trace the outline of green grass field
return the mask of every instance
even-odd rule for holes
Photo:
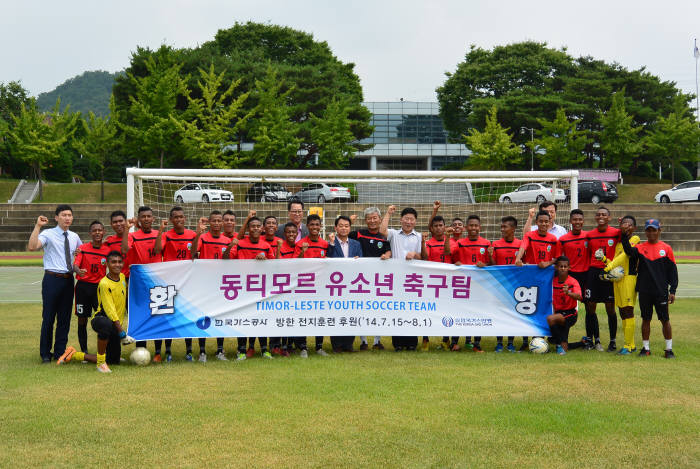
[[[43,200],[35,199],[34,203],[100,203],[100,182],[84,183],[77,184],[71,183],[64,183],[48,182],[43,187]],[[105,198],[104,203],[126,203],[126,184],[116,183],[105,183]]]
[[[700,331],[699,300],[680,299],[671,309],[676,360],[664,360],[659,322],[652,323],[652,358],[622,357],[610,353],[571,351],[567,356],[493,353],[493,339],[485,339],[487,353],[457,352],[365,352],[338,356],[282,359],[218,362],[210,355],[208,364],[184,362],[182,340],[175,343],[176,362],[168,365],[116,366],[112,375],[98,375],[93,365],[70,363],[63,366],[39,365],[38,344],[40,305],[3,303],[0,348],[5,352],[0,364],[2,467],[27,466],[85,467],[134,466],[337,467],[698,467],[700,444],[697,438],[697,422],[700,415]],[[574,338],[583,335],[582,318],[571,334]],[[602,337],[608,336],[605,315],[600,313]],[[74,319],[69,344],[77,344]],[[94,350],[96,337],[90,330],[89,345]],[[226,350],[232,351],[232,340],[226,339]],[[134,346],[128,346],[123,354],[126,358]]]

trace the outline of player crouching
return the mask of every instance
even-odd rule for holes
[[[97,312],[91,323],[92,328],[98,334],[97,355],[78,352],[70,345],[57,361],[58,365],[73,360],[96,363],[98,372],[111,373],[108,363],[114,365],[119,364],[121,356],[121,345],[127,345],[133,343],[134,339],[128,336],[122,327],[126,311],[126,283],[125,276],[121,272],[123,265],[123,255],[118,251],[111,251],[107,256],[107,275],[100,280],[97,290],[98,306]]]
[[[565,256],[559,256],[555,262],[555,270],[556,274],[553,280],[553,285],[552,302],[555,313],[547,317],[547,321],[551,331],[552,340],[556,345],[557,354],[565,355],[568,350],[568,339],[569,329],[574,326],[577,320],[577,311],[578,301],[582,301],[582,298],[580,286],[576,279],[568,275],[569,271],[569,259]]]

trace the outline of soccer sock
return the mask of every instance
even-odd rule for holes
[[[190,338],[186,339],[185,338],[186,352],[187,354],[191,354],[192,352],[192,339]],[[167,348],[167,344],[166,347],[166,353],[169,353]]]
[[[165,348],[166,354],[171,354],[171,351],[172,339],[166,339],[165,342]]]
[[[238,346],[238,352],[241,353],[245,353],[246,349],[246,345],[247,339],[243,337],[239,337],[237,340]]]
[[[360,336],[361,342],[362,344],[366,344],[368,343],[367,341],[367,337],[365,336]]]
[[[375,336],[374,339],[374,345],[376,345],[380,343],[381,336]]]
[[[96,363],[98,367],[105,363],[106,361],[106,354],[99,354],[99,352],[96,356]]]
[[[466,337],[465,340],[465,345],[471,343],[471,337]]]
[[[617,327],[617,315],[613,313],[608,315],[608,322],[610,337],[611,341],[615,341],[616,337]]]
[[[200,354],[206,354],[206,339],[204,338],[199,338],[198,341],[199,348]],[[218,343],[218,338],[217,341]]]
[[[672,339],[667,339],[665,340],[666,346],[666,350],[671,350],[672,348]]]
[[[595,342],[599,342],[599,336],[600,336],[598,319],[596,313],[586,313],[586,319],[585,317],[586,325],[586,333],[588,337],[595,340]]]
[[[161,354],[162,344],[162,340],[154,340],[154,346],[155,354]]]
[[[87,324],[78,324],[78,338],[79,344],[81,351],[85,353],[88,351],[88,347],[87,342],[88,344],[87,331]]]
[[[507,342],[508,345],[513,345],[514,341],[514,336],[509,336]]]
[[[502,345],[503,343],[503,337],[501,336],[497,336],[497,344]]]
[[[561,341],[560,338],[560,327],[558,324],[554,324],[550,326],[551,338],[553,343],[557,345],[559,345]]]
[[[635,331],[635,318],[630,318],[628,319],[623,319],[623,328],[625,343],[625,347],[632,351],[635,347],[634,337]]]
[[[650,341],[648,340],[643,340],[643,349],[650,350]]]
[[[481,337],[474,337],[474,345],[480,346]]]
[[[75,352],[71,358],[71,360],[82,361],[83,361],[85,357],[85,353],[83,352]]]
[[[219,353],[223,352],[224,340],[224,338],[217,338],[217,353]]]

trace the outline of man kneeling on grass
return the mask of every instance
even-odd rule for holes
[[[123,255],[118,251],[111,251],[107,256],[107,274],[99,282],[97,291],[98,303],[97,313],[91,322],[92,329],[98,334],[97,355],[78,352],[70,345],[57,361],[58,365],[73,360],[96,363],[98,372],[111,373],[108,364],[119,364],[121,356],[121,345],[127,345],[133,343],[134,339],[127,335],[122,326],[126,311],[126,285],[125,276],[121,272],[123,265]]]
[[[568,350],[568,338],[569,330],[577,322],[577,302],[583,300],[580,287],[576,279],[568,275],[569,273],[570,262],[567,256],[559,256],[555,262],[555,275],[553,279],[553,292],[552,299],[553,307],[555,312],[546,318],[551,331],[552,340],[556,345],[557,354],[565,355]]]

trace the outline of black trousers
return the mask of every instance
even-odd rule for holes
[[[64,353],[67,344],[70,325],[74,291],[74,280],[72,276],[65,278],[58,277],[45,273],[42,282],[42,320],[40,340],[40,355],[42,359],[56,359]],[[55,343],[54,340],[54,323],[56,323],[55,334]],[[52,358],[52,344],[54,349]]]

